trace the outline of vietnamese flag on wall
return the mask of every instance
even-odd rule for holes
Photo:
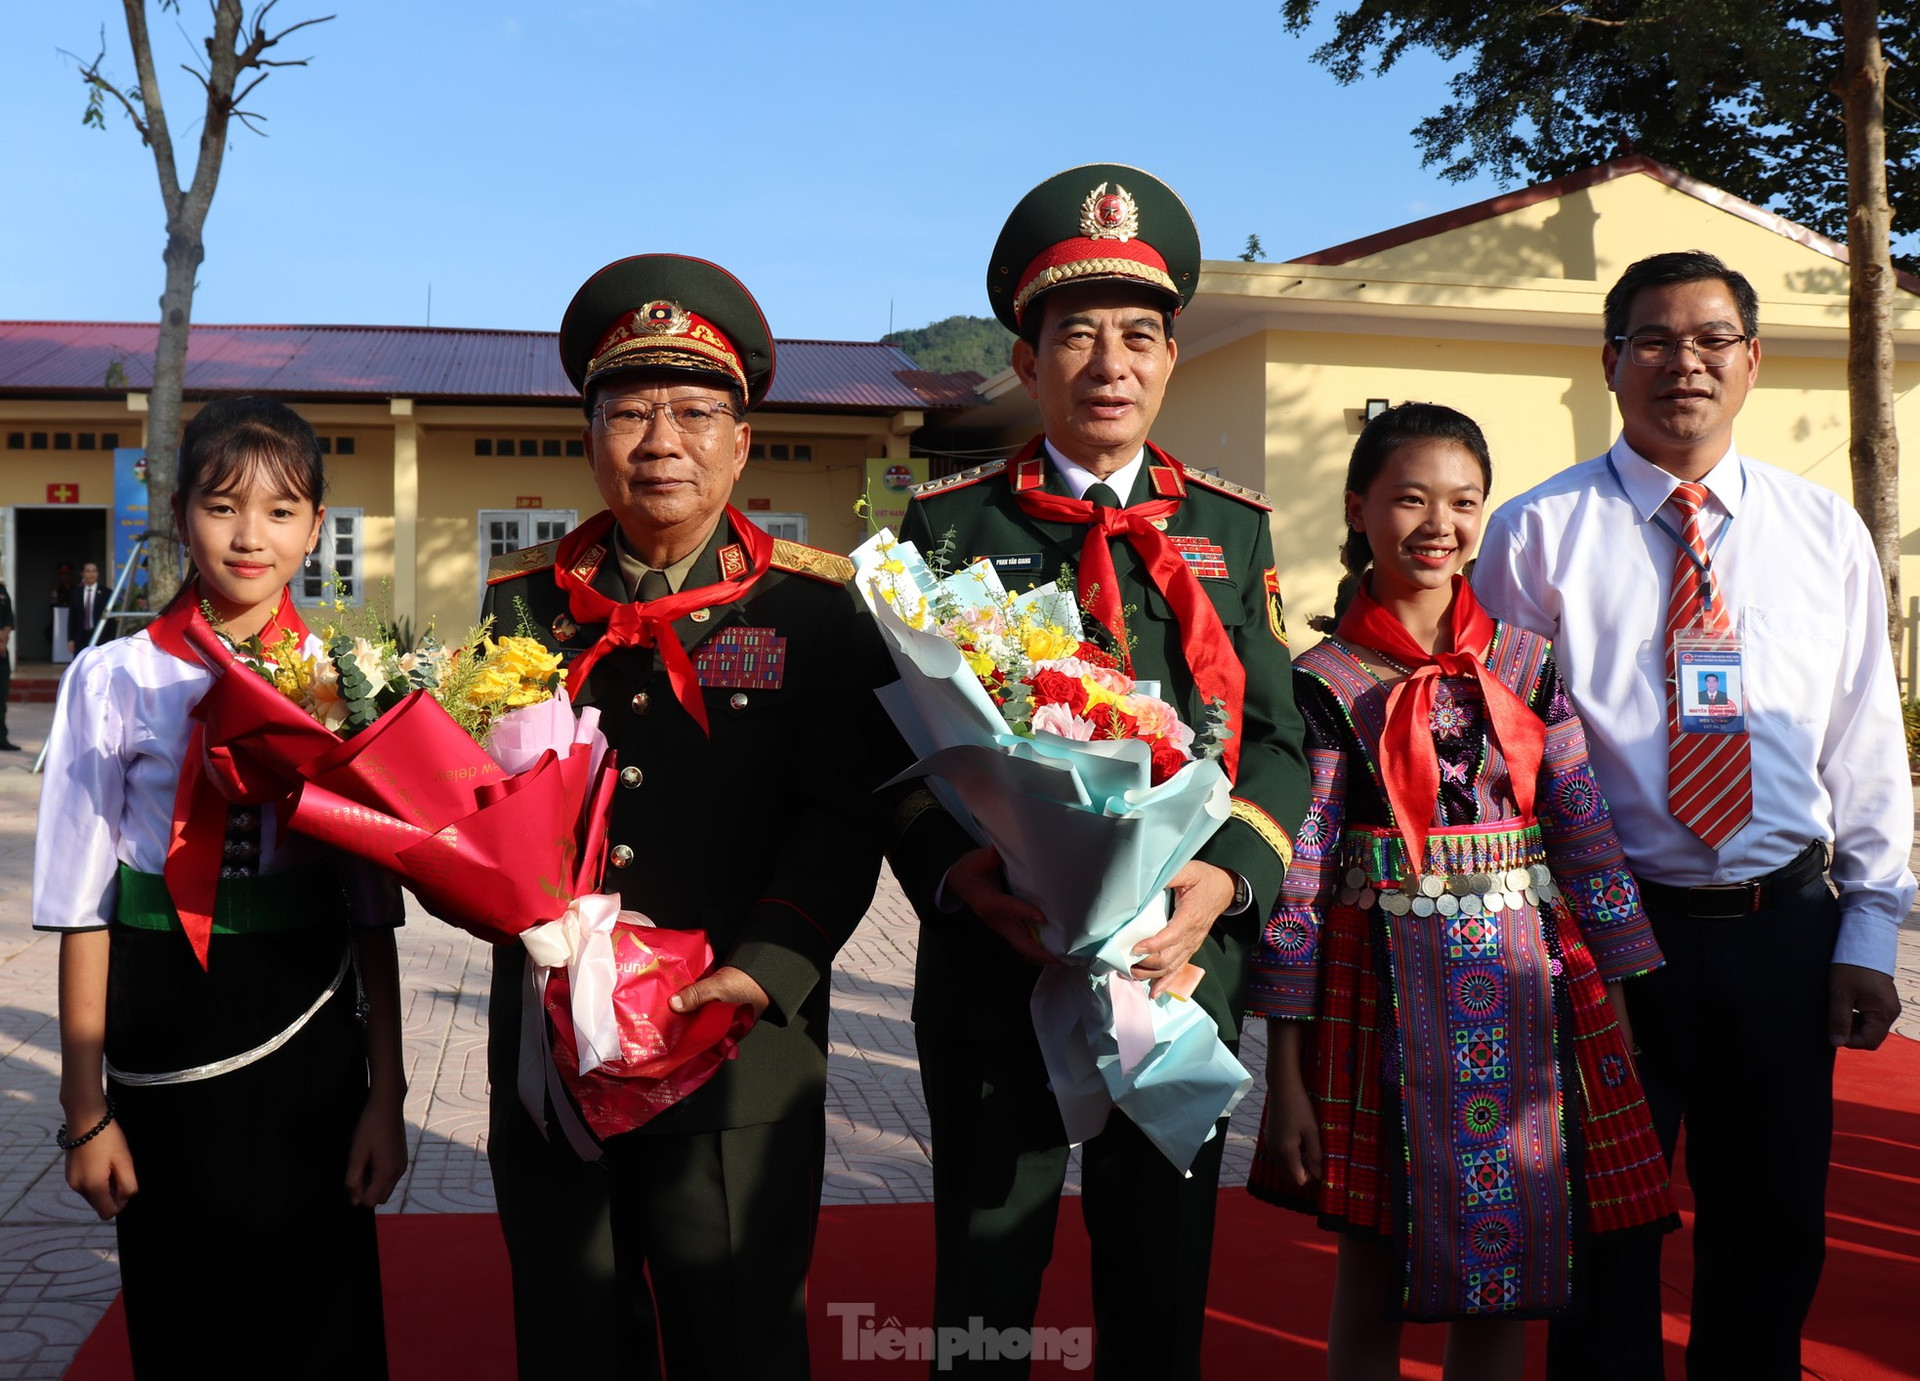
[[[46,502],[50,504],[73,504],[79,502],[79,485],[71,483],[49,483],[46,487]]]

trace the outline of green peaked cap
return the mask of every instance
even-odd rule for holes
[[[564,370],[585,398],[596,378],[612,373],[643,369],[682,373],[709,383],[717,379],[741,387],[751,408],[764,399],[774,373],[774,343],[756,300],[731,273],[707,261],[674,254],[642,254],[616,261],[594,274],[575,294],[560,327],[559,349]]]
[[[1009,215],[994,248],[987,275],[988,296],[998,319],[1016,333],[1023,317],[1042,293],[1069,283],[1103,280],[1136,281],[1165,296],[1175,311],[1189,303],[1197,287],[1200,264],[1199,236],[1193,217],[1176,193],[1153,175],[1133,166],[1103,163],[1084,165],[1056,174],[1028,192]]]

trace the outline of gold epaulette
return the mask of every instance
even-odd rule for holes
[[[486,581],[490,585],[552,567],[555,563],[558,541],[551,541],[530,547],[497,555],[490,559]]]
[[[1188,467],[1183,467],[1187,481],[1226,494],[1268,513],[1274,510],[1273,501],[1266,495],[1222,478]]]
[[[856,568],[847,557],[788,540],[776,538],[773,543],[771,565],[782,570],[806,575],[834,584],[845,584],[853,578]]]
[[[917,499],[929,497],[936,494],[953,491],[1000,473],[1008,463],[1002,458],[955,474],[912,486],[910,490],[911,497]]]

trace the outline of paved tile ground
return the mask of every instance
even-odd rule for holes
[[[119,1288],[113,1236],[65,1187],[52,1137],[58,1122],[58,1044],[55,1017],[57,940],[30,930],[31,863],[38,780],[27,771],[50,722],[51,706],[10,706],[10,736],[27,751],[0,760],[0,1381],[57,1378]],[[919,1088],[909,1011],[914,949],[912,914],[888,876],[874,907],[836,964],[830,1052],[826,1203],[921,1202],[931,1198],[926,1107]],[[401,934],[411,1166],[386,1212],[487,1212],[494,1203],[486,1162],[485,1012],[490,950],[427,916],[417,916]],[[1903,930],[1899,979],[1907,1009],[1899,1030],[1920,1040],[1920,918]],[[1252,1152],[1258,1091],[1228,1140],[1226,1182],[1243,1184]],[[1255,1026],[1241,1055],[1258,1080],[1264,1061],[1263,1032]],[[1069,1192],[1078,1192],[1077,1166],[1069,1175]]]

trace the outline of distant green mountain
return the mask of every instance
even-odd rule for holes
[[[1008,367],[1014,336],[992,318],[956,315],[921,328],[897,331],[883,338],[886,343],[894,344],[913,359],[924,370],[942,372],[974,371],[989,377]]]

